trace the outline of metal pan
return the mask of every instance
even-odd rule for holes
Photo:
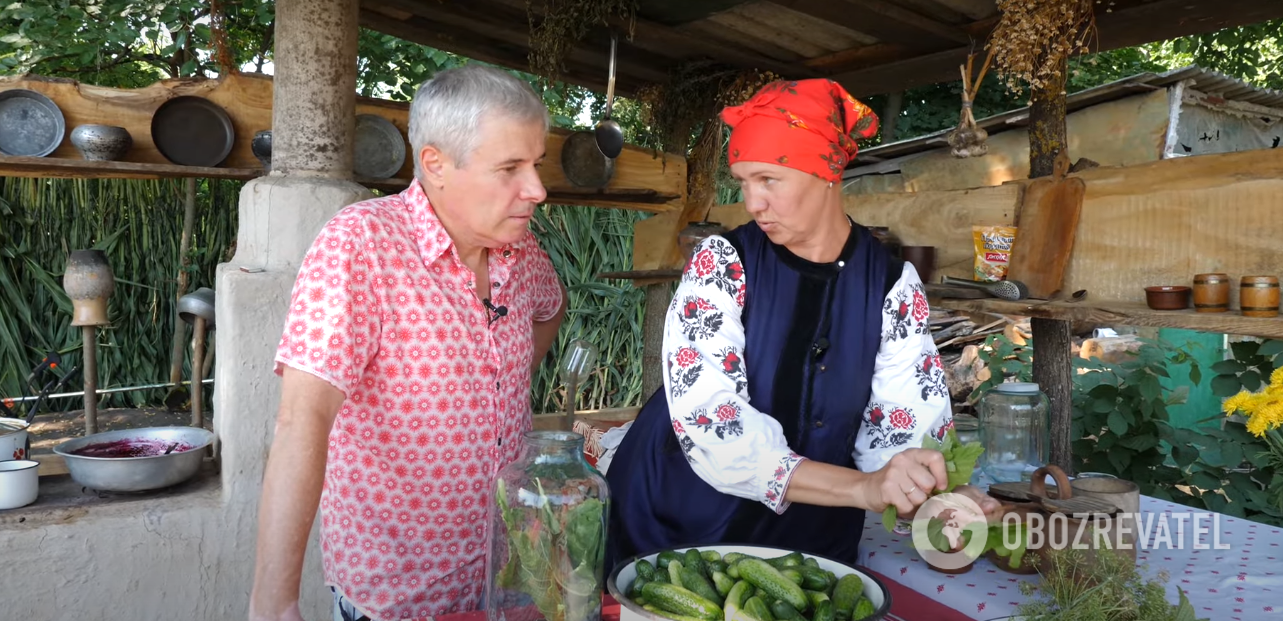
[[[576,187],[601,189],[605,187],[613,177],[615,161],[602,153],[594,133],[581,130],[570,135],[562,144],[561,161],[563,171],[569,181]]]
[[[396,174],[404,165],[406,154],[405,140],[394,124],[380,116],[368,114],[363,114],[356,117],[353,172],[357,177],[373,179],[387,179]]]
[[[0,90],[0,154],[14,156],[44,157],[56,150],[65,135],[65,120],[59,108],[51,99],[37,92],[24,89]]]
[[[204,98],[192,96],[180,96],[167,101],[158,108],[152,117],[151,128],[152,140],[159,152],[173,164],[191,166],[216,167],[224,161],[232,150],[235,134],[230,117],[220,106]]]

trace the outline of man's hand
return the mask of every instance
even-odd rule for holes
[[[329,432],[345,397],[342,392],[327,382],[311,374],[288,367],[283,371],[282,394],[275,435],[268,460],[260,503],[256,563],[249,618],[253,621],[301,621],[298,604],[303,558],[323,487]]]

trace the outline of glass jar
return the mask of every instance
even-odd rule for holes
[[[1049,456],[1049,400],[1036,383],[999,383],[982,398],[979,407],[979,426],[980,438],[984,451],[980,458],[980,466],[986,475],[995,482],[1030,481],[1034,471],[1047,464]]]
[[[488,621],[600,621],[603,588],[603,567],[610,494],[605,479],[584,459],[584,436],[566,431],[534,431],[526,433],[521,457],[501,470],[495,482],[489,513],[490,542],[487,554],[486,610]]]

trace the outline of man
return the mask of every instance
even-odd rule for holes
[[[531,421],[530,376],[552,344],[565,311],[565,294],[548,258],[527,228],[535,207],[547,196],[537,170],[544,156],[549,121],[546,109],[530,87],[506,72],[475,65],[442,72],[420,87],[410,109],[409,134],[417,179],[401,194],[351,204],[324,227],[301,265],[276,362],[283,379],[282,398],[261,501],[256,568],[250,611],[251,619],[301,619],[297,603],[306,541],[319,503],[325,582],[334,591],[334,618],[347,621],[417,619],[478,608],[484,590],[487,504],[494,474],[514,458]]]

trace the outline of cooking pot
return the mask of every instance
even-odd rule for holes
[[[5,461],[26,459],[30,454],[30,444],[28,428],[28,424],[25,420],[14,418],[0,418],[0,462]]]
[[[181,483],[195,475],[202,463],[206,447],[212,443],[215,434],[201,428],[177,426],[119,430],[99,433],[68,441],[55,447],[54,452],[63,457],[72,478],[79,484],[97,491],[134,492],[158,489]],[[138,456],[90,456],[76,454],[86,449],[114,445],[126,449],[131,445],[146,445],[160,448],[147,454]],[[172,453],[162,454],[164,448],[178,444]]]

